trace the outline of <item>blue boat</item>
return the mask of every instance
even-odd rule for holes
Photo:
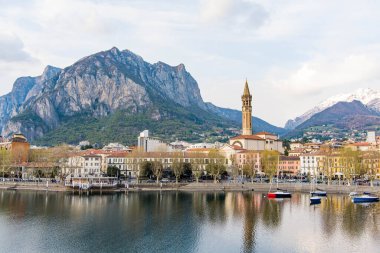
[[[361,194],[363,195],[353,196],[352,198],[352,202],[355,203],[366,203],[379,202],[379,197],[374,195],[368,194]]]
[[[310,198],[310,204],[312,205],[316,204],[320,204],[321,202],[321,198],[318,196],[313,196],[311,197]]]

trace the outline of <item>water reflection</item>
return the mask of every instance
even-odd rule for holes
[[[319,240],[326,250],[336,248],[335,252],[344,252],[355,246],[364,245],[368,251],[380,246],[379,240],[380,212],[379,204],[366,206],[353,204],[347,196],[333,195],[323,199],[319,206],[309,206],[309,196],[305,194],[294,194],[292,199],[278,200],[267,199],[261,194],[248,192],[234,193],[187,193],[177,192],[163,193],[157,192],[94,196],[82,196],[60,193],[22,192],[0,191],[0,244],[6,246],[9,252],[76,252],[80,251],[111,252],[242,252],[272,252],[290,249],[295,252],[312,251],[303,244]],[[274,241],[279,242],[280,248],[274,245]],[[303,239],[299,241],[300,233]],[[15,247],[14,241],[19,242]]]

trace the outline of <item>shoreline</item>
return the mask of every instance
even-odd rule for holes
[[[175,191],[190,192],[240,192],[244,191],[249,192],[256,192],[265,193],[270,190],[274,190],[278,187],[265,183],[247,183],[243,184],[239,183],[192,183],[175,185],[177,184],[165,184],[162,188],[158,185],[154,184],[142,184],[132,185],[128,188],[98,189],[93,188],[88,190],[82,190],[69,188],[62,185],[52,184],[47,187],[44,185],[35,185],[15,183],[9,184],[0,184],[0,190],[17,191],[34,191],[61,192],[98,193],[116,193],[139,192]],[[315,187],[325,191],[329,194],[347,194],[353,191],[359,192],[369,192],[380,195],[380,187],[376,186],[372,187],[368,186],[358,186],[336,185],[319,185]],[[286,190],[292,193],[308,193],[312,190],[310,184],[292,183],[287,184],[279,184],[279,188]]]

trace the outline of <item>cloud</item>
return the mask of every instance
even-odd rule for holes
[[[302,63],[296,69],[285,71],[285,69],[271,71],[266,81],[275,89],[283,91],[290,94],[310,96],[319,94],[327,89],[331,89],[339,87],[343,88],[353,85],[359,85],[363,87],[375,81],[380,81],[380,52],[379,47],[377,50],[372,47],[362,52],[358,52],[334,57],[322,56],[317,56],[310,60]]]
[[[268,19],[269,13],[260,5],[253,2],[246,1],[242,0],[202,0],[200,3],[200,17],[202,22],[205,23],[215,25],[215,24],[234,28],[239,31],[244,30],[250,30],[255,29],[261,26]]]
[[[20,38],[15,35],[11,33],[2,32],[1,34],[0,32],[0,61],[7,62],[24,61],[28,61],[32,59],[32,57],[24,50],[24,46],[23,42]]]

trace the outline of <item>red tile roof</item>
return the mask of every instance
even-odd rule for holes
[[[234,140],[243,139],[256,140],[264,140],[264,139],[258,136],[254,135],[238,135],[240,136],[236,136],[229,139]]]
[[[231,145],[231,147],[235,150],[245,150],[245,149],[237,145]]]
[[[363,142],[359,143],[354,143],[350,145],[357,146],[371,146],[371,144],[367,142]]]
[[[267,132],[263,131],[261,132],[255,133],[255,135],[268,135],[277,136],[277,135]]]

